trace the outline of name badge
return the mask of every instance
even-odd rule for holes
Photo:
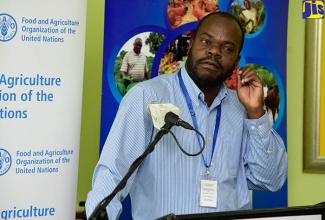
[[[207,207],[212,207],[216,208],[217,206],[217,184],[218,182],[213,180],[209,180],[203,179],[201,181],[200,201],[200,206]]]

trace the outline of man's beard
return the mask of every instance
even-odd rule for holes
[[[141,50],[142,49],[135,49],[133,50],[136,54],[140,54]]]
[[[198,73],[198,69],[197,67],[200,63],[205,61],[206,60],[212,60],[208,57],[200,59],[195,62],[194,62],[192,54],[192,49],[191,47],[188,54],[188,58],[186,64],[186,69],[188,73],[191,78],[199,87],[201,86],[213,88],[220,86],[224,81],[230,77],[234,70],[236,65],[236,61],[233,65],[232,69],[227,72],[224,73],[224,68],[223,66],[218,59],[215,59],[215,62],[217,62],[220,69],[220,71],[216,77],[207,76],[203,76]],[[209,70],[204,70],[207,71]]]

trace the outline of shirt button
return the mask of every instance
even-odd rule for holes
[[[259,125],[258,128],[261,129],[264,127],[261,125]]]
[[[255,130],[255,126],[251,126],[251,129],[254,130]]]
[[[267,150],[267,154],[270,154],[272,152],[269,150]]]
[[[213,139],[210,137],[208,137],[208,140],[211,141]]]

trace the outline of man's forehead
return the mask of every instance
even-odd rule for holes
[[[238,29],[240,32],[240,28],[236,22],[237,21],[230,19],[232,18],[222,16],[217,14],[208,18],[202,23],[197,31],[197,34],[204,32],[205,32],[208,30],[219,29],[219,28],[228,30]],[[226,26],[223,24],[227,24]]]
[[[231,19],[227,17],[222,16],[218,14],[215,14],[209,17],[204,21],[203,22],[201,26],[207,26],[207,25],[209,26],[212,24],[210,23],[215,24],[222,23],[226,21],[231,21]],[[216,26],[214,25],[212,25],[212,26]]]

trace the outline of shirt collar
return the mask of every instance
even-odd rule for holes
[[[141,50],[139,54],[135,53],[133,49],[132,50],[133,55],[138,56],[142,53]]]
[[[194,82],[190,77],[187,72],[184,66],[183,68],[182,66],[181,71],[182,78],[187,89],[191,100],[192,100],[193,104],[194,105],[198,106],[199,105],[206,104],[204,101],[204,95],[203,93]],[[228,91],[226,85],[223,83],[216,98],[214,100],[210,108],[212,109],[219,105],[224,98],[228,95]]]

